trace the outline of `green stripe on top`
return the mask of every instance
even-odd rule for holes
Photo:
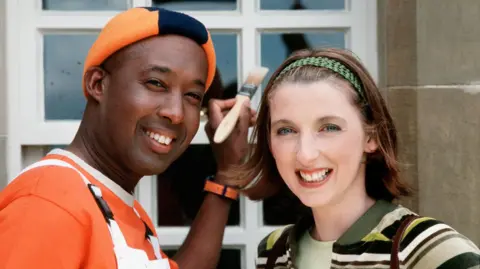
[[[292,225],[288,225],[284,227],[276,230],[271,233],[268,237],[266,244],[266,249],[269,250],[270,250],[281,235],[285,229]]]
[[[436,269],[444,269],[457,268],[464,269],[462,268],[475,269],[480,269],[479,260],[480,262],[480,255],[476,253],[471,252],[465,253],[456,256],[452,258],[445,262]]]
[[[346,231],[337,241],[337,244],[341,245],[345,245],[355,243],[364,239],[371,240],[373,237],[382,238],[384,241],[386,237],[382,237],[379,235],[369,235],[372,231],[380,222],[385,216],[387,214],[395,210],[398,206],[383,200],[379,200]]]

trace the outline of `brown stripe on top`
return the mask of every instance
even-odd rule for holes
[[[355,261],[341,262],[337,260],[332,260],[332,265],[343,266],[349,265],[356,266],[363,266],[382,265],[390,265],[390,260],[374,261]],[[375,253],[370,253],[373,255],[375,255]],[[390,256],[387,254],[386,254],[386,255]]]
[[[367,266],[378,265],[390,265],[390,260],[374,261],[344,261],[332,260],[332,265],[345,266],[345,265],[360,266]],[[436,237],[441,234],[449,231],[453,231],[453,229],[447,228],[446,228],[436,232],[424,239],[421,243],[416,246],[405,260],[400,262],[402,265],[406,264],[413,255],[416,251],[427,243],[430,242],[431,239]],[[368,254],[375,255],[379,253],[377,253],[370,253]],[[363,253],[362,254],[358,254],[356,255],[360,257]],[[436,242],[438,241],[434,241],[434,243]],[[367,253],[369,252],[364,252]]]
[[[462,238],[456,234],[452,234],[441,238],[435,241],[420,253],[417,256],[408,267],[410,268],[415,266],[427,253],[435,247],[449,239],[456,238]]]
[[[425,244],[430,243],[430,242],[433,238],[437,237],[442,234],[448,232],[454,231],[453,229],[449,228],[444,228],[432,234],[423,240],[422,239],[421,243],[416,246],[404,260],[402,263],[403,264],[407,264],[409,261],[419,249],[423,247]],[[432,242],[435,243],[436,241]]]

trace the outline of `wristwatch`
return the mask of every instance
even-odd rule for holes
[[[213,193],[222,197],[228,198],[232,200],[237,200],[239,196],[238,192],[233,188],[226,185],[223,185],[218,183],[214,181],[215,177],[213,176],[208,176],[205,181],[204,190],[205,191]]]

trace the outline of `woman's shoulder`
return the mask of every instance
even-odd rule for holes
[[[290,225],[286,225],[276,229],[268,234],[264,237],[262,239],[258,245],[258,255],[261,256],[272,249],[276,242],[281,238],[287,236],[290,230],[295,225],[291,224]]]
[[[273,231],[268,234],[262,239],[258,245],[257,256],[255,260],[256,268],[265,268],[267,264],[268,257],[275,255],[275,264],[281,263],[279,264],[285,265],[291,263],[291,257],[290,255],[287,241],[291,230],[294,226],[293,224],[284,226]]]
[[[362,241],[381,242],[383,247],[388,241],[392,242],[395,236],[400,230],[402,223],[411,216],[416,217],[405,228],[400,243],[398,256],[401,263],[401,268],[441,268],[445,269],[454,268],[459,269],[476,268],[480,268],[480,250],[471,240],[444,222],[431,217],[419,215],[408,209],[402,206],[397,206],[394,210],[390,211],[381,218],[377,225]],[[287,225],[273,231],[264,237],[259,243],[258,248],[256,264],[264,266],[269,256],[274,252],[276,256],[286,263],[290,260],[290,256],[288,244],[288,238],[297,225]],[[278,246],[274,251],[273,249],[274,244]],[[391,254],[384,254],[389,257]]]
[[[399,255],[399,259],[405,268],[456,268],[460,269],[480,266],[480,249],[468,238],[443,221],[431,217],[418,215],[405,208],[399,206],[396,210],[392,212],[394,216],[390,216],[392,220],[396,218],[398,219],[391,224],[391,227],[395,226],[396,229],[390,229],[397,231],[403,221],[410,215],[414,215],[415,219],[406,227],[400,242]]]

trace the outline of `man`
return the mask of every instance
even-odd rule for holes
[[[218,172],[212,181],[206,180],[206,197],[184,243],[172,261],[159,248],[153,223],[133,197],[134,188],[143,176],[160,174],[187,149],[198,129],[202,100],[213,79],[215,71],[215,53],[209,34],[203,24],[184,14],[155,8],[134,8],[115,16],[104,28],[87,55],[82,87],[88,102],[79,129],[72,143],[64,150],[54,150],[41,161],[26,169],[0,193],[0,268],[66,268],[156,268],[215,268],[217,262],[231,202],[237,195],[234,189],[222,185],[222,176],[231,165],[239,163],[244,156],[249,125],[256,115],[245,106],[236,129],[228,140],[221,145],[212,145],[217,156]],[[212,100],[209,104],[209,120],[206,129],[210,137],[222,119],[224,111],[232,107],[235,101],[231,100]]]

